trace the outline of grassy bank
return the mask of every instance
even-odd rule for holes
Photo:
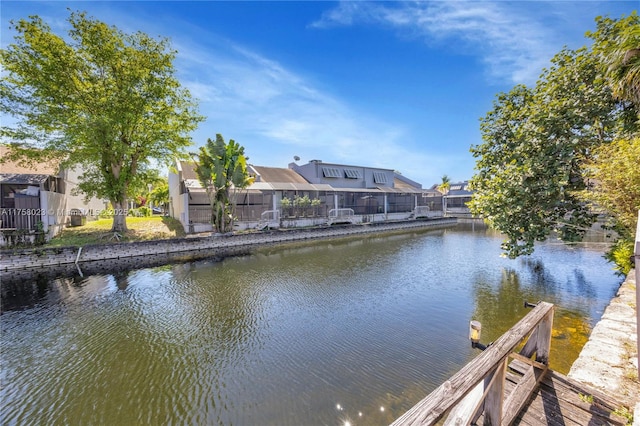
[[[89,221],[83,226],[66,228],[58,235],[46,244],[45,247],[80,246],[91,244],[106,244],[121,241],[142,241],[172,238],[185,236],[184,229],[178,220],[168,217],[155,216],[151,217],[128,217],[127,222],[128,232],[118,236],[118,240],[110,230],[112,225],[112,219],[102,219],[95,221]]]

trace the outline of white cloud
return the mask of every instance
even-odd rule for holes
[[[401,126],[362,114],[337,97],[315,88],[313,82],[273,61],[243,47],[228,43],[213,49],[207,46],[181,44],[178,48],[180,66],[184,75],[181,79],[194,95],[201,99],[201,112],[209,117],[207,122],[201,125],[208,138],[219,132],[226,136],[235,138],[245,146],[253,161],[266,159],[268,150],[272,162],[275,155],[288,162],[296,154],[307,160],[318,158],[327,161],[346,161],[366,165],[392,166],[384,151],[401,152],[404,132]],[[238,135],[242,135],[252,139],[242,141]],[[279,166],[272,163],[262,165]]]
[[[456,50],[462,54],[479,56],[486,65],[489,76],[514,83],[534,83],[542,68],[548,65],[550,58],[559,50],[558,43],[553,43],[547,15],[543,21],[539,9],[536,14],[529,13],[525,3],[518,2],[516,9],[506,2],[440,1],[430,2],[400,2],[388,3],[343,1],[335,8],[325,12],[319,20],[310,25],[315,28],[329,28],[333,26],[362,24],[382,25],[398,31],[401,36],[423,39],[430,46],[436,45],[445,47],[455,54]],[[552,3],[545,3],[543,7],[552,8]]]
[[[117,8],[101,8],[99,3],[91,14],[111,23],[116,23],[125,32],[141,31],[170,37],[172,46],[178,53],[175,63],[180,81],[200,102],[199,112],[208,118],[192,136],[197,146],[221,132],[227,139],[233,138],[243,146],[252,163],[265,166],[284,167],[298,154],[304,162],[314,159],[332,162],[398,169],[408,177],[429,186],[436,178],[425,174],[436,165],[444,165],[440,169],[450,170],[458,165],[457,161],[412,145],[409,129],[380,117],[364,113],[345,100],[326,89],[325,84],[259,53],[208,30],[172,16],[150,16],[140,10],[125,14]],[[60,14],[51,13],[52,18],[68,15],[65,10],[56,8]]]

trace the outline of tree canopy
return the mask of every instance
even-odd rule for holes
[[[594,154],[599,147],[608,145],[618,139],[632,136],[638,130],[638,116],[634,100],[614,95],[612,80],[608,77],[601,52],[611,50],[616,44],[608,40],[612,35],[623,33],[625,28],[639,25],[636,14],[619,21],[598,17],[598,30],[591,36],[601,41],[590,48],[572,50],[565,48],[552,59],[551,66],[543,71],[535,87],[517,86],[507,93],[499,93],[492,109],[481,121],[482,144],[470,148],[476,160],[476,174],[470,182],[475,192],[470,205],[472,212],[482,217],[508,237],[502,247],[510,258],[533,253],[535,242],[544,240],[554,231],[563,241],[575,241],[581,238],[597,217],[583,201],[589,174],[588,164],[593,164]]]
[[[585,195],[585,199],[593,204],[595,209],[600,208],[610,213],[616,220],[614,226],[619,234],[632,239],[637,222],[638,214],[640,207],[640,136],[629,140],[623,138],[599,147],[594,151],[593,160],[588,164],[589,172],[589,177],[593,180],[594,184]]]
[[[53,33],[50,27],[37,15],[10,24],[16,33],[15,43],[0,51],[0,60],[5,71],[0,82],[0,111],[15,118],[16,122],[2,127],[3,140],[12,144],[14,157],[30,158],[59,157],[65,165],[81,165],[83,171],[79,188],[87,197],[94,196],[109,199],[115,211],[112,231],[126,231],[126,210],[130,189],[144,185],[144,178],[153,161],[168,162],[191,144],[190,133],[203,118],[197,112],[197,104],[188,91],[179,84],[173,64],[177,52],[170,48],[168,39],[155,39],[141,32],[127,34],[81,12],[71,12],[68,19],[70,30],[66,38]]]
[[[237,191],[246,188],[252,183],[253,179],[249,176],[247,168],[247,159],[244,154],[244,148],[231,138],[227,144],[221,134],[217,134],[215,141],[208,139],[206,145],[200,148],[195,165],[195,170],[201,184],[206,189],[210,199],[212,211],[212,222],[217,232],[226,233],[233,231],[233,226],[236,202],[235,197]]]

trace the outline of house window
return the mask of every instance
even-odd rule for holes
[[[361,175],[360,170],[354,169],[346,169],[344,170],[346,178],[353,179],[357,179],[361,178]]]
[[[323,167],[322,170],[323,172],[323,176],[329,178],[340,178],[341,176],[340,172],[338,168],[328,167]]]
[[[386,174],[382,172],[374,172],[373,175],[374,182],[378,184],[383,184],[387,183],[387,181]]]

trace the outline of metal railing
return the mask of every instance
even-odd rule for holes
[[[280,210],[269,210],[262,213],[256,229],[261,230],[268,228],[280,228]]]
[[[189,212],[188,210],[189,218],[190,223],[212,223],[212,210],[210,206],[189,206]]]
[[[423,217],[430,217],[431,209],[427,206],[418,206],[416,207],[415,207],[413,212],[413,216],[415,219]]]
[[[328,219],[328,224],[330,225],[336,223],[353,223],[354,218],[355,214],[353,209],[349,208],[341,208],[337,209],[333,209],[329,210]]]

